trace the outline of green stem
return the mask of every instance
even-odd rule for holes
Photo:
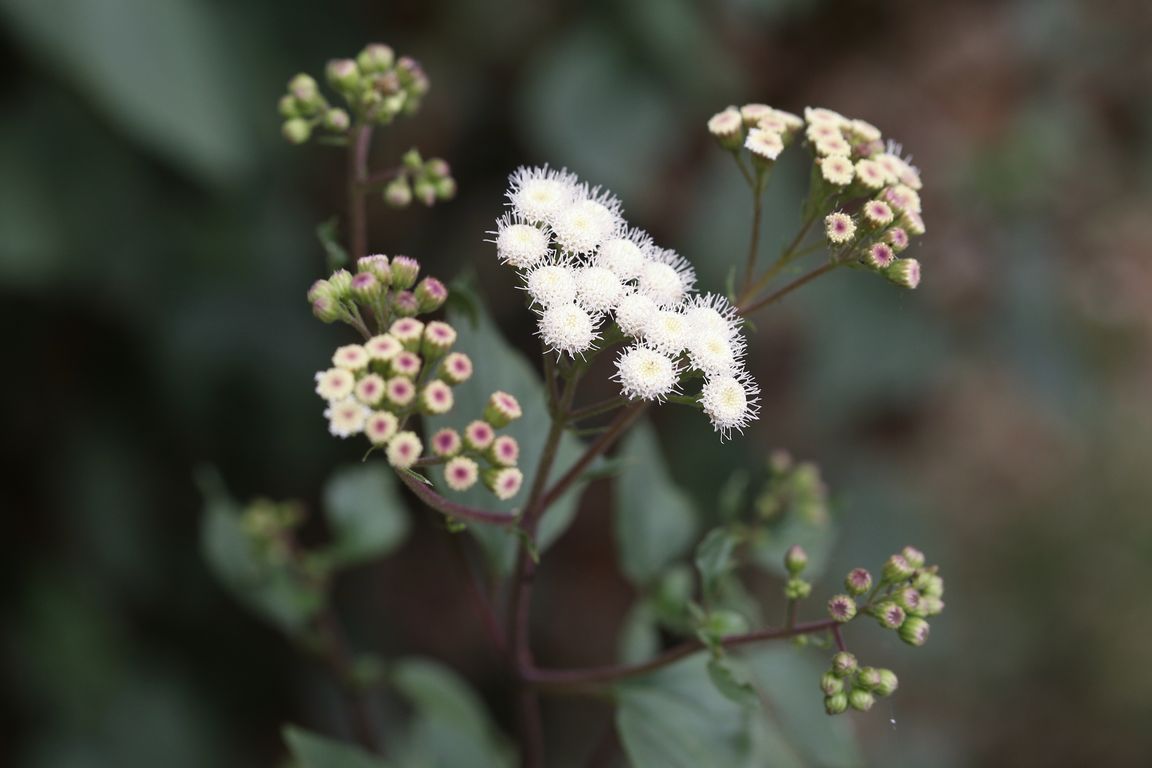
[[[785,285],[776,291],[748,306],[738,306],[739,313],[743,316],[747,316],[777,301],[793,291],[826,273],[842,265],[843,262],[831,261],[813,270]]]
[[[353,262],[367,254],[367,225],[366,214],[365,183],[368,177],[368,158],[373,128],[369,125],[362,124],[353,128],[348,149],[348,172],[347,187],[349,226],[349,233],[351,248],[350,256]]]
[[[748,282],[737,301],[737,305],[743,305],[767,286],[796,256],[796,251],[818,217],[820,206],[814,206],[814,212],[806,217],[797,233],[785,247],[775,262],[757,279],[753,282]]]
[[[449,517],[479,523],[512,526],[521,518],[514,514],[489,511],[471,507],[449,500],[438,494],[423,482],[408,472],[402,471],[396,471],[397,477],[419,498],[430,507]]]
[[[616,397],[607,399],[574,411],[569,415],[569,422],[573,423],[610,412],[628,403],[628,399],[622,396]]]
[[[548,508],[577,480],[593,461],[611,447],[636,418],[643,413],[647,406],[647,402],[641,402],[619,413],[602,435],[587,448],[582,456],[572,466],[544,495],[539,505],[543,508]]]
[[[746,267],[743,283],[748,286],[753,279],[759,247],[763,201],[763,191],[765,175],[764,170],[757,165],[755,172],[755,180],[752,185],[753,203],[753,213],[752,228],[749,248],[746,260]]]

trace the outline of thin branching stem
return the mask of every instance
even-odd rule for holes
[[[350,257],[354,261],[367,254],[367,230],[365,184],[368,177],[368,158],[373,129],[368,124],[360,124],[352,129],[352,135],[348,147],[348,173],[347,186],[350,246],[351,250]]]
[[[519,516],[513,513],[489,511],[454,502],[438,494],[422,481],[409,472],[397,471],[397,476],[410,490],[428,506],[451,518],[478,523],[510,526],[517,523]]]

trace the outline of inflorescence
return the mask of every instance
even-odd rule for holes
[[[744,366],[745,344],[737,311],[725,297],[695,292],[696,275],[690,263],[672,250],[659,248],[647,233],[626,223],[620,201],[609,192],[581,183],[572,172],[543,168],[522,168],[512,174],[507,194],[511,210],[497,221],[494,239],[500,260],[517,270],[538,319],[538,332],[547,348],[554,354],[585,358],[618,341],[628,344],[617,356],[615,377],[625,398],[658,402],[681,396],[688,381],[703,378],[702,388],[691,399],[699,404],[725,439],[757,418],[759,388]]]
[[[483,413],[461,431],[444,427],[430,436],[430,455],[425,456],[425,442],[408,424],[415,415],[440,416],[451,412],[455,401],[452,388],[470,379],[474,367],[468,355],[451,350],[458,336],[452,325],[440,320],[422,321],[419,316],[437,311],[447,299],[448,289],[436,278],[426,277],[417,284],[420,266],[416,260],[405,256],[372,255],[359,259],[357,275],[341,269],[313,285],[308,294],[315,316],[326,322],[342,321],[359,329],[365,342],[340,346],[333,354],[331,367],[316,374],[316,391],[328,404],[324,413],[332,435],[343,438],[363,434],[375,449],[382,449],[391,465],[401,470],[442,463],[445,484],[454,491],[466,491],[480,479],[502,501],[517,495],[524,477],[518,467],[519,445],[513,436],[498,431],[522,415],[517,398],[503,391],[493,392]]]

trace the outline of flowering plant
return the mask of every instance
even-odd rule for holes
[[[806,109],[803,117],[758,104],[726,109],[708,120],[707,130],[732,157],[752,196],[750,248],[729,291],[700,293],[692,263],[625,219],[621,200],[564,169],[522,167],[510,175],[506,211],[495,221],[488,260],[504,264],[523,290],[541,339],[541,382],[500,339],[475,303],[452,307],[449,288],[410,257],[368,254],[365,220],[372,192],[396,207],[447,200],[457,192],[448,164],[411,150],[396,167],[374,174],[367,165],[375,129],[416,112],[429,83],[418,63],[371,44],[357,58],[330,62],[326,79],[346,105],[334,108],[311,76],[297,75],[279,104],[288,141],[334,144],[348,152],[348,251],[328,229],[324,240],[335,269],[307,292],[314,315],[323,322],[347,324],[360,339],[337,347],[314,381],[332,437],[365,440],[364,464],[337,475],[325,496],[330,543],[307,548],[297,534],[305,517],[299,504],[256,501],[242,508],[212,484],[204,537],[215,572],[237,595],[328,663],[343,687],[357,748],[292,727],[285,735],[300,765],[468,765],[545,764],[542,695],[605,695],[617,709],[612,735],[633,765],[755,765],[793,759],[779,716],[766,707],[781,674],[807,663],[796,649],[769,653],[771,640],[811,646],[826,656],[826,669],[810,676],[811,695],[782,702],[791,709],[819,701],[828,715],[865,710],[898,688],[893,671],[860,665],[846,647],[846,627],[866,615],[913,647],[928,640],[929,619],[942,611],[943,581],[919,550],[905,546],[876,573],[853,567],[815,619],[800,619],[822,564],[828,493],[816,467],[773,452],[757,493],[731,488],[719,525],[697,538],[693,511],[666,471],[644,415],[651,406],[671,405],[700,411],[723,441],[742,433],[759,415],[759,388],[748,369],[750,317],[816,278],[842,266],[873,273],[907,289],[919,285],[920,264],[904,252],[923,232],[919,173],[873,125],[824,109]],[[402,543],[408,524],[393,478],[442,519],[449,537],[469,531],[486,560],[496,590],[472,583],[485,639],[506,662],[508,684],[517,701],[517,747],[495,727],[461,680],[443,666],[417,659],[388,660],[351,652],[330,598],[332,581],[344,568],[390,554]],[[547,548],[571,521],[583,485],[615,471],[619,566],[642,596],[627,623],[621,660],[598,667],[562,669],[539,665],[532,644],[533,585]],[[811,181],[798,232],[768,266],[759,264],[764,188],[781,154],[790,148],[812,151]],[[772,626],[741,575],[757,567],[782,576],[783,620]],[[600,402],[581,402],[580,383],[599,374],[617,382],[619,394]],[[817,252],[823,261],[779,285],[801,262]],[[398,717],[394,701],[407,701],[412,717]],[[605,459],[622,442],[618,467]]]

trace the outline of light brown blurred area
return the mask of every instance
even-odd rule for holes
[[[532,355],[531,320],[484,238],[501,209],[505,175],[522,163],[565,166],[621,195],[630,218],[697,264],[704,289],[718,291],[746,248],[750,204],[735,167],[709,143],[704,121],[725,105],[762,101],[793,112],[817,104],[875,123],[921,167],[927,234],[914,245],[925,279],[911,294],[860,273],[836,274],[757,316],[750,362],[764,392],[763,419],[743,437],[721,446],[698,416],[661,408],[656,420],[673,474],[705,511],[715,507],[721,479],[734,468],[758,470],[775,447],[819,463],[832,490],[839,533],[823,596],[835,591],[837,575],[915,543],[943,567],[948,608],[922,650],[861,630],[860,651],[901,675],[900,693],[870,714],[851,716],[870,764],[900,766],[1138,766],[1152,763],[1152,405],[1152,9],[1147,2],[770,0],[586,2],[293,3],[166,0],[138,13],[124,3],[71,0],[59,24],[34,0],[1,0],[0,171],[0,326],[5,329],[2,562],[5,627],[0,764],[33,767],[275,765],[280,721],[336,726],[331,690],[283,639],[251,618],[211,581],[195,543],[200,500],[191,479],[195,465],[215,464],[238,495],[316,500],[325,476],[360,453],[327,438],[310,389],[311,375],[339,334],[311,320],[302,295],[324,264],[313,226],[341,210],[342,157],[318,147],[289,148],[280,140],[274,106],[288,77],[378,38],[421,60],[434,83],[424,113],[380,146],[381,159],[415,144],[451,161],[461,195],[445,207],[399,213],[373,207],[372,244],[383,252],[414,254],[442,278],[472,270],[503,330]],[[427,652],[467,674],[507,727],[509,706],[438,527],[417,515],[415,538],[394,560],[356,572],[338,594],[356,642],[392,653]],[[607,490],[592,486],[578,521],[542,568],[536,641],[543,663],[608,663],[632,595],[615,564]],[[794,233],[806,170],[782,162],[771,183],[764,259]],[[581,759],[607,720],[606,707],[550,704],[549,738]],[[756,581],[768,602],[779,585]]]

